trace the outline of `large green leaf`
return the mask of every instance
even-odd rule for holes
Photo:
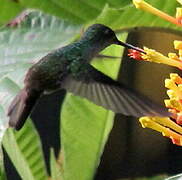
[[[24,75],[27,70],[33,63],[53,49],[57,48],[66,44],[73,38],[78,31],[78,26],[72,26],[67,23],[56,18],[51,16],[45,15],[39,12],[32,12],[27,18],[25,22],[23,23],[21,27],[15,29],[7,28],[2,28],[0,32],[0,40],[1,44],[0,45],[1,49],[0,60],[0,79],[9,78],[18,84],[22,87],[23,83]],[[4,84],[0,87],[2,93],[5,93],[4,97],[7,98],[9,97],[5,95],[12,95],[12,92],[7,92],[3,91]],[[7,109],[8,103],[6,103],[5,109]],[[2,99],[0,103],[1,104],[3,103],[4,99]],[[12,99],[8,99],[9,103]]]
[[[131,5],[132,1],[133,0],[107,0],[108,3],[111,8],[114,8],[119,9],[129,5]]]
[[[61,119],[61,144],[63,155],[63,172],[64,180],[92,180],[96,170],[98,166],[100,159],[102,153],[110,131],[113,125],[114,113],[110,111],[104,109],[90,102],[85,99],[68,94],[65,100],[62,108]],[[121,63],[120,59],[105,59],[101,60],[95,60],[93,63],[98,69],[106,73],[112,77],[116,79],[119,69]],[[121,56],[122,52],[120,47],[112,46],[107,48],[103,53],[108,55]],[[126,35],[123,34],[121,39],[125,39]]]
[[[106,5],[103,10],[101,14],[92,22],[97,23],[102,23],[111,27],[115,29],[130,28],[138,26],[142,26],[159,27],[166,27],[170,28],[179,29],[180,28],[156,16],[142,10],[138,9],[137,9],[133,6],[126,6],[125,8],[119,9],[114,9]],[[175,16],[176,7],[180,5],[174,0],[165,0],[165,4],[163,1],[155,0],[150,0],[149,3],[155,7],[173,16]]]
[[[33,180],[35,179],[32,174],[31,170],[28,165],[25,158],[22,155],[22,153],[20,149],[19,148],[13,133],[11,129],[9,129],[8,131],[7,129],[6,135],[3,140],[4,146],[6,150],[7,153],[9,154],[11,159],[20,175],[22,179]]]
[[[62,21],[55,17],[43,14],[41,12],[33,11],[25,20],[19,28],[2,28],[0,31],[0,42],[1,42],[0,46],[1,50],[0,59],[0,65],[5,64],[3,65],[20,62],[26,62],[26,63],[38,60],[41,57],[49,52],[53,49],[57,48],[66,44],[70,41],[77,32],[78,34],[79,26],[71,25],[64,21]]]
[[[30,0],[28,1],[24,0],[16,2],[11,1],[7,0],[0,0],[2,5],[0,7],[0,23],[3,23],[22,10],[22,8],[32,8],[39,9],[43,11],[57,16],[63,18],[61,19],[66,19],[74,23],[79,23],[83,24],[91,22],[89,21],[96,22],[103,23],[110,26],[114,28],[124,28],[128,27],[128,28],[136,26],[153,26],[177,28],[176,25],[171,25],[170,23],[166,23],[166,21],[146,12],[137,9],[131,4],[131,0],[91,0],[93,1],[85,0],[81,0],[77,1],[73,0],[61,0],[47,1],[47,0],[43,2],[39,0]],[[155,7],[173,16],[175,16],[176,7],[179,6],[178,2],[175,0],[166,0],[165,2],[157,0],[145,0]],[[12,13],[6,13],[7,11]],[[144,16],[145,18],[140,19]]]
[[[52,1],[44,0],[45,1],[37,0],[30,0],[28,1],[24,0],[18,1],[0,0],[0,24],[2,24],[6,22],[12,18],[14,16],[21,12],[23,8],[30,8],[39,9],[47,13],[60,17],[61,19],[65,19],[70,21],[74,23],[82,23],[82,24],[94,19],[96,17],[100,14],[104,6],[108,3],[113,7],[122,7],[131,3],[131,0],[100,0],[76,0],[78,1],[72,0],[56,0]],[[12,13],[6,13],[7,11]]]
[[[7,23],[10,19],[12,19],[23,10],[23,8],[20,4],[15,1],[4,0],[0,0],[0,25]]]

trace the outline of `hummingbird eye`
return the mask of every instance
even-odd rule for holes
[[[108,29],[107,28],[104,32],[105,36],[106,35],[110,34],[110,30]]]
[[[108,29],[105,29],[104,33],[105,37],[110,38],[108,39],[113,39],[111,38],[115,37],[115,34],[112,30]]]

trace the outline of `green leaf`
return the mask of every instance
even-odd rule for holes
[[[132,1],[133,0],[107,0],[110,7],[111,6],[113,8],[119,9],[129,5],[131,5]]]
[[[45,0],[43,4],[40,0],[28,0],[30,1],[23,0],[16,3],[12,1],[6,0],[1,0],[3,5],[0,8],[0,13],[2,20],[0,18],[0,23],[8,20],[22,10],[22,8],[32,8],[39,9],[47,13],[54,15],[63,19],[68,20],[73,23],[85,24],[91,22],[92,23],[96,22],[103,23],[110,26],[114,28],[129,28],[137,26],[149,26],[166,27],[177,28],[176,26],[149,13],[135,8],[131,3],[131,0],[91,0],[93,1],[85,0],[77,0],[79,1],[71,0],[57,0],[51,1]],[[176,7],[179,6],[178,2],[174,0],[166,0],[164,4],[162,1],[156,0],[147,0],[150,4],[159,9],[173,16],[175,16]],[[12,13],[6,13],[7,11]],[[144,16],[146,18],[140,18]]]
[[[47,1],[47,0],[43,2],[40,0],[31,0],[27,1],[25,0],[21,0],[23,1],[18,1],[18,3],[10,3],[9,6],[15,8],[15,10],[21,10],[21,7],[28,8],[32,8],[42,10],[43,12],[51,14],[70,21],[76,23],[85,23],[99,15],[106,2],[106,0],[83,0],[85,1],[77,0],[78,1],[72,0],[61,0]],[[3,22],[12,18],[12,14],[11,16],[7,14],[5,17],[5,19],[1,20],[3,24]],[[8,6],[8,0],[3,0],[4,4],[4,6]],[[17,12],[12,10],[16,16]],[[1,12],[1,7],[0,10]]]
[[[62,173],[61,175],[61,170],[60,166],[57,161],[55,157],[54,151],[55,150],[51,149],[50,156],[50,162],[51,176],[51,180],[63,180]]]
[[[22,179],[31,180],[44,180],[47,178],[47,174],[43,157],[42,149],[39,136],[36,131],[34,126],[33,125],[30,120],[28,120],[27,120],[26,124],[21,131],[17,132],[13,132],[13,130],[12,129],[8,129],[5,134],[3,140],[3,146],[8,154],[12,162],[13,163]]]
[[[31,170],[28,165],[25,158],[22,155],[22,153],[20,149],[19,148],[13,133],[11,128],[6,131],[6,134],[3,139],[3,145],[5,149],[9,156],[10,156],[11,160],[15,166],[20,175],[22,179],[33,180],[35,179],[32,174]]]
[[[40,0],[28,0],[30,1],[23,0],[15,2],[15,1],[4,0],[0,0],[1,5],[0,8],[0,24],[2,24],[8,21],[9,20],[19,12],[19,14],[22,10],[24,8],[38,9],[46,13],[48,13],[69,21],[73,23],[77,23],[82,24],[94,19],[95,18],[100,14],[104,6],[105,6],[108,2],[111,7],[115,7],[119,8],[127,5],[132,2],[131,1],[131,0],[98,0],[91,0],[93,1],[87,0],[56,0],[52,1],[44,0],[44,3]],[[11,13],[6,13],[7,11]]]
[[[85,99],[68,94],[64,102],[62,107],[61,118],[61,144],[63,156],[63,174],[64,180],[92,180],[96,170],[97,166],[98,167],[100,159],[102,153],[109,134],[113,124],[114,113],[96,105],[90,102]],[[103,72],[106,71],[108,75],[109,75],[116,79],[119,69],[121,63],[120,59],[104,59],[99,61],[95,60],[93,65]],[[121,56],[122,52],[120,47],[112,46],[107,48],[103,53],[108,55]],[[122,37],[123,41],[126,37],[123,33]]]
[[[16,140],[23,157],[25,158],[30,169],[32,174],[33,174],[35,180],[45,180],[47,177],[46,167],[45,165],[44,158],[42,150],[42,147],[39,135],[30,119],[29,118],[26,122],[25,126],[20,130],[22,131],[14,132],[14,133]],[[14,155],[13,154],[9,154],[10,158]],[[15,161],[14,163],[17,165]]]
[[[124,8],[120,9],[116,9],[112,8],[107,5],[106,5],[101,14],[93,21],[90,23],[102,23],[111,27],[115,29],[130,28],[138,26],[142,26],[159,27],[168,27],[176,29],[179,29],[179,27],[156,16],[142,10],[138,9],[137,9],[133,6],[128,6]],[[167,0],[166,0],[164,4],[163,1],[154,0],[150,0],[149,3],[155,7],[173,16],[175,16],[176,7],[180,5],[175,1]]]
[[[0,0],[0,5],[1,3],[0,10],[0,25],[7,23],[9,21],[19,14],[23,9],[23,7],[18,3],[12,0]]]
[[[0,60],[0,65],[21,62],[26,62],[26,63],[34,61],[34,62],[39,58],[46,54],[52,50],[68,43],[75,35],[80,30],[79,26],[72,25],[53,16],[46,15],[36,11],[32,13],[26,18],[24,23],[18,28],[5,28],[1,29],[0,34],[0,40],[1,44],[0,45],[1,49]]]

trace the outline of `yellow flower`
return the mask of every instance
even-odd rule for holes
[[[176,18],[179,24],[182,24],[182,8],[177,8],[176,11]]]
[[[180,62],[178,58],[178,61],[177,59],[173,59],[163,55],[163,54],[160,53],[152,49],[150,49],[146,47],[144,47],[144,51],[147,53],[142,55],[143,60],[149,61],[153,62],[160,63],[172,66],[179,67],[177,68],[182,69],[182,62]]]
[[[166,117],[167,118],[151,117],[143,117],[139,119],[140,123],[141,123],[143,128],[150,128],[157,131],[162,133],[162,135],[170,138],[174,144],[181,146],[182,146],[182,127],[181,127],[173,122],[173,121]]]
[[[143,0],[133,0],[133,4],[134,4],[136,8],[141,9],[145,11],[150,12],[150,13],[158,16],[170,22],[179,26],[182,26],[181,16],[182,12],[181,8],[177,8],[176,17],[176,18],[173,17],[169,15],[164,12],[163,12],[156,8],[151,5]],[[178,0],[181,4],[182,0]]]
[[[168,88],[167,93],[170,98],[164,100],[166,106],[172,114],[171,117],[141,117],[139,120],[143,128],[147,127],[162,133],[162,135],[170,138],[174,144],[182,146],[182,127],[179,125],[182,125],[182,79],[179,75],[175,73],[171,73],[170,78],[165,80],[165,87]],[[139,60],[143,60],[152,62],[161,63],[172,66],[176,67],[182,70],[182,41],[174,40],[174,49],[178,50],[178,54],[174,53],[170,53],[166,56],[152,49],[144,47],[144,53],[136,52],[134,50],[130,50],[128,55],[134,59]],[[176,17],[173,17],[155,8],[143,0],[133,0],[134,5],[138,8],[151,13],[160,17],[170,22],[179,26],[182,26],[182,8],[176,8]],[[176,0],[181,4],[182,4],[182,0]]]
[[[182,8],[178,8],[180,7],[176,8],[176,17],[177,19],[182,17]]]
[[[152,62],[165,64],[167,65],[176,67],[182,70],[182,41],[179,41],[175,40],[174,43],[174,48],[178,50],[179,52],[179,57],[177,54],[173,53],[169,53],[168,56],[168,57],[163,55],[163,54],[156,51],[157,50],[150,49],[146,47],[143,49],[145,53],[143,53],[137,52],[137,57],[135,51],[130,49],[129,52],[128,56],[129,56],[134,59],[139,60],[143,60]]]
[[[176,144],[182,146],[182,127],[177,124],[182,124],[182,79],[179,75],[175,73],[171,73],[169,78],[165,80],[165,87],[168,88],[167,93],[169,97],[169,99],[165,99],[164,101],[166,106],[172,114],[172,117],[167,117],[163,118],[159,117],[141,117],[139,120],[142,125],[143,128],[147,127],[155,130],[160,132],[165,136],[170,138],[174,144]],[[169,52],[168,57],[152,49],[151,49],[144,47],[144,53],[139,52],[134,50],[129,50],[129,56],[135,59],[139,60],[143,60],[153,62],[166,64],[172,66],[179,67],[177,68],[182,69],[182,41],[175,40],[174,43],[174,48],[179,52],[178,54],[174,53],[170,53]],[[172,118],[173,120],[169,119]]]
[[[182,83],[182,79],[178,74],[174,73],[171,73],[170,75],[170,79],[166,79],[165,82],[165,86],[169,89],[167,92],[169,99],[164,100],[166,106],[172,114],[172,117],[171,117],[173,120],[170,119],[170,117],[163,117],[165,118],[159,117],[141,117],[139,120],[142,125],[143,129],[147,127],[162,133],[165,136],[171,138],[172,142],[175,144],[182,146],[182,127],[177,124],[182,124],[182,86],[181,81]]]

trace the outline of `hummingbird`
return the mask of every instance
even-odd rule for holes
[[[118,40],[113,30],[106,26],[101,24],[95,24],[90,26],[79,40],[70,44],[55,50],[51,52],[42,58],[29,69],[24,80],[24,88],[18,93],[9,106],[7,115],[9,116],[9,126],[14,128],[17,130],[21,129],[29,115],[30,115],[41,95],[53,92],[60,89],[64,89],[68,92],[70,92],[74,95],[86,98],[96,104],[114,112],[123,114],[129,116],[139,117],[144,116],[170,116],[170,114],[166,108],[155,103],[152,100],[129,88],[125,85],[114,80],[93,67],[90,63],[93,58],[101,51],[107,47],[113,44],[122,46],[139,51],[144,53],[142,49],[123,42]]]

